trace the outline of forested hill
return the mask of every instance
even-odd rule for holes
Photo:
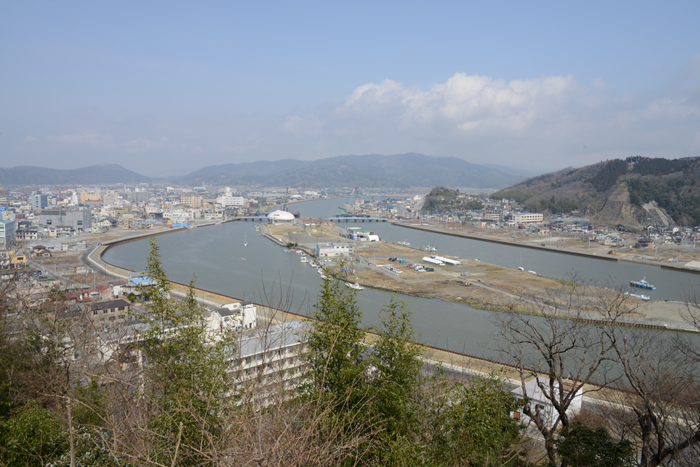
[[[504,170],[483,165],[473,164],[455,157],[436,157],[413,153],[393,155],[355,155],[339,156],[313,161],[305,161],[289,159],[272,162],[268,161],[210,166],[196,171],[183,178],[180,182],[195,185],[203,184],[228,185],[290,186],[297,187],[351,187],[356,184],[365,187],[424,187],[440,185],[486,189],[498,189],[520,181],[530,174],[520,173],[516,169]]]
[[[533,211],[554,213],[575,211],[601,222],[611,222],[632,225],[644,225],[650,223],[688,225],[700,225],[700,158],[666,159],[634,156],[623,160],[611,160],[575,169],[570,168],[528,179],[520,183],[495,193],[493,197],[513,198]]]
[[[0,168],[0,184],[5,185],[52,185],[85,184],[140,183],[149,182],[151,178],[134,172],[116,164],[100,164],[94,166],[65,170],[31,166],[19,166],[11,168]]]

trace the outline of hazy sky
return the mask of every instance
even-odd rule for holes
[[[209,164],[290,158],[315,159],[344,154],[421,152],[430,155],[459,157],[474,163],[491,163],[546,170],[632,155],[674,158],[700,155],[700,2],[559,2],[445,2],[369,1],[278,2],[28,1],[0,0],[0,167],[23,165],[74,168],[104,162],[118,163],[146,175],[178,175]]]

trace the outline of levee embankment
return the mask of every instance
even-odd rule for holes
[[[610,261],[618,261],[619,258],[615,257],[582,252],[558,248],[551,248],[535,245],[515,242],[507,239],[479,235],[462,232],[448,231],[428,226],[401,223],[397,222],[391,222],[395,226],[420,230],[446,235],[471,239],[476,240],[502,244],[513,246],[540,250],[550,252],[572,255],[580,256]]]

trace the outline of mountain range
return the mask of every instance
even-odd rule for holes
[[[365,187],[394,187],[398,188],[419,187],[430,187],[438,185],[484,189],[494,189],[501,188],[520,181],[527,177],[530,173],[518,173],[513,170],[505,171],[498,168],[470,163],[458,158],[450,157],[436,157],[413,153],[394,155],[353,155],[339,156],[313,161],[305,161],[289,159],[271,162],[264,161],[238,164],[228,164],[205,167],[182,178],[181,181],[193,185],[201,184],[311,187],[350,187],[354,185]]]
[[[0,168],[0,184],[5,185],[54,185],[103,184],[124,183],[131,184],[148,182],[152,179],[115,164],[100,164],[98,165],[76,169],[65,170],[30,166],[19,166],[11,168]]]
[[[499,189],[519,182],[533,173],[502,167],[473,164],[455,157],[436,157],[413,153],[395,155],[346,155],[311,161],[289,159],[226,164],[205,167],[178,179],[169,178],[168,182],[195,185],[282,186],[316,188],[325,187],[350,187],[354,185],[365,187],[393,187],[397,188],[445,186],[481,189]],[[102,164],[79,169],[62,170],[28,166],[0,169],[0,185],[47,185],[141,183],[158,180],[144,176],[115,164]]]

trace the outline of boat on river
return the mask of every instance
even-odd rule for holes
[[[433,252],[437,251],[437,249],[436,248],[429,245],[428,245],[424,247],[423,246],[423,250]]]
[[[400,241],[396,243],[399,245],[408,246],[410,246],[410,243],[405,240],[404,241]]]
[[[352,283],[346,282],[346,286],[355,290],[364,290],[364,287],[360,286],[359,283]]]
[[[645,301],[649,301],[650,299],[650,297],[642,294],[633,294],[627,293],[625,294],[633,297],[638,298]]]
[[[646,280],[645,276],[642,280],[636,281],[630,281],[630,285],[634,287],[636,287],[650,290],[654,290],[657,288],[653,285],[649,284]]]
[[[306,263],[307,261],[307,260],[306,256],[302,255],[300,259],[301,264],[302,263]]]

